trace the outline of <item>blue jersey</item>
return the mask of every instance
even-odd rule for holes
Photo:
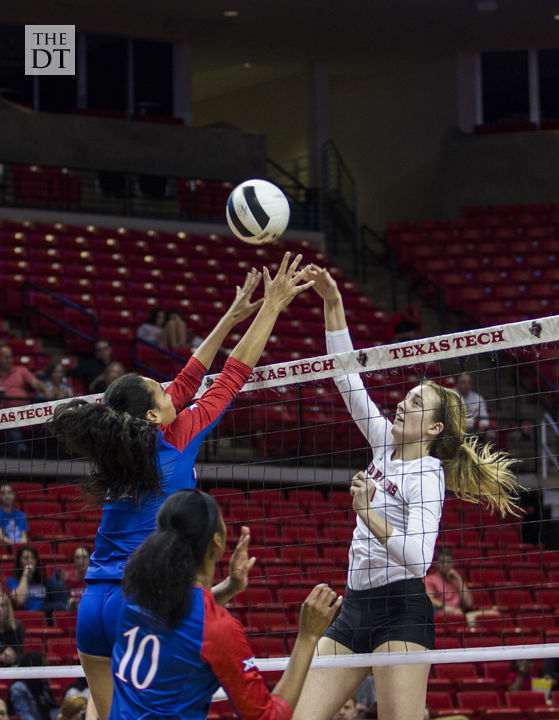
[[[9,540],[10,542],[17,543],[21,542],[22,534],[25,532],[29,533],[29,529],[26,517],[24,513],[14,509],[9,513],[6,512],[0,508],[0,526],[4,534]]]
[[[167,497],[178,490],[194,488],[196,484],[194,465],[202,441],[218,422],[226,408],[246,381],[251,369],[239,361],[228,359],[222,372],[202,398],[183,410],[184,405],[192,398],[206,370],[194,357],[189,362],[167,389],[179,414],[173,422],[159,430],[157,436],[157,459],[162,492],[157,495],[148,495],[139,501],[134,498],[104,504],[99,530],[96,535],[95,546],[86,576],[86,581],[98,581],[121,580],[128,557],[155,529],[156,514]]]
[[[177,720],[203,720],[207,715],[213,694],[221,684],[242,720],[289,720],[293,711],[282,697],[270,695],[258,670],[244,630],[226,609],[218,606],[209,590],[194,585],[192,590],[190,610],[175,628],[169,629],[140,607],[130,598],[124,600],[118,622],[117,635],[112,657],[114,692],[109,720],[156,720],[167,718]]]

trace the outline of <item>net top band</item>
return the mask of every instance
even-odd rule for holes
[[[317,381],[348,374],[372,372],[387,369],[441,361],[453,358],[530,346],[559,341],[559,315],[464,331],[421,339],[351,351],[346,353],[326,355],[283,362],[254,368],[241,392],[246,392]],[[44,423],[51,417],[57,405],[67,402],[66,399],[0,409],[0,430]],[[205,376],[194,398],[200,397],[213,384],[217,374]],[[91,402],[101,402],[102,394],[82,396],[84,400]]]

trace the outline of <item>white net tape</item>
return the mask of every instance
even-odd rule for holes
[[[402,343],[375,347],[334,355],[327,355],[259,367],[255,368],[241,392],[246,392],[315,381],[353,373],[361,373],[407,366],[413,363],[434,362],[484,353],[559,341],[559,316],[550,316],[534,320],[524,321],[474,330],[470,330]],[[0,430],[44,423],[53,413],[54,409],[65,400],[58,400],[18,407],[0,411]],[[217,375],[209,375],[204,380],[195,397],[200,397],[211,385]],[[102,393],[83,397],[90,402],[101,402]]]

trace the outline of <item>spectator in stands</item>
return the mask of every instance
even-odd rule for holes
[[[546,658],[544,665],[544,677],[552,681],[553,683],[553,688],[556,689],[559,685],[559,658]]]
[[[167,315],[166,327],[166,331],[165,335],[160,343],[162,347],[170,347],[189,348],[194,351],[200,346],[203,341],[195,332],[192,328],[188,328],[184,315],[178,310],[174,309],[169,311]]]
[[[394,324],[393,326],[394,340],[399,342],[402,341],[414,339],[421,337],[423,326],[420,307],[417,303],[409,303],[403,313],[399,313],[393,316]]]
[[[348,699],[340,709],[334,716],[333,720],[354,720],[358,717],[357,701],[354,695]]]
[[[16,494],[11,483],[5,481],[0,483],[0,541],[6,544],[19,543],[28,543],[28,538],[29,528],[25,514],[21,511],[15,509]]]
[[[369,718],[377,716],[377,698],[373,675],[371,673],[355,692],[355,698],[357,702],[357,717],[362,718]]]
[[[122,363],[115,361],[110,363],[104,371],[93,381],[89,387],[89,391],[92,393],[104,393],[110,385],[116,380],[124,375],[126,371]]]
[[[0,699],[0,720],[9,720],[8,708],[6,703],[4,700]]]
[[[93,357],[82,358],[76,367],[67,372],[68,377],[77,377],[82,379],[85,391],[87,391],[91,384],[98,376],[104,372],[107,367],[112,361],[112,348],[108,340],[100,339],[95,342]]]
[[[151,343],[159,345],[162,334],[163,335],[167,317],[166,311],[159,307],[152,309],[146,321],[137,329],[136,337],[147,341]]]
[[[0,407],[13,407],[26,404],[28,400],[35,398],[37,393],[46,394],[46,386],[26,368],[20,365],[13,365],[13,353],[10,347],[0,340]],[[28,454],[29,449],[23,441],[23,437],[19,428],[12,428],[5,431],[6,445],[6,455],[15,456]]]
[[[85,711],[87,707],[87,699],[80,695],[74,695],[63,700],[57,720],[80,720],[81,716],[81,713]]]
[[[26,368],[20,365],[14,365],[13,360],[13,353],[10,347],[2,341],[0,341],[0,397],[4,399],[3,407],[22,405],[28,399],[33,399],[38,392],[46,395],[47,387],[38,379]],[[13,401],[7,402],[12,397]]]
[[[24,631],[20,622],[15,620],[12,603],[7,595],[0,589],[0,666],[7,667],[17,665],[22,661],[23,653]]]
[[[520,691],[531,690],[531,682],[532,678],[539,677],[532,668],[532,662],[528,659],[524,659],[520,660],[512,661],[512,671],[507,676],[505,680],[505,686],[508,691]]]
[[[65,377],[65,370],[63,365],[58,358],[53,358],[47,365],[41,373],[40,377],[48,391],[47,398],[52,399],[64,399],[73,396],[72,390]]]
[[[18,548],[16,556],[14,569],[11,576],[5,581],[12,601],[15,607],[25,610],[42,610],[49,619],[53,611],[67,609],[68,601],[68,593],[60,571],[55,571],[48,581],[38,555],[34,548],[28,545],[23,545]]]
[[[66,585],[69,595],[68,609],[76,611],[86,586],[85,577],[89,564],[91,552],[87,546],[80,546],[75,549],[73,559],[73,566],[66,579]]]
[[[9,688],[9,702],[11,706],[11,714],[17,715],[20,720],[54,720],[57,716],[59,709],[54,699],[48,679],[26,679],[24,680],[16,680]],[[30,652],[23,656],[20,667],[41,667],[47,664],[46,656],[39,652]]]
[[[432,602],[435,612],[441,612],[447,615],[462,615],[473,608],[473,596],[462,576],[454,567],[454,553],[448,549],[442,548],[437,551],[435,566],[435,571],[428,574],[425,580],[426,590]]]
[[[202,339],[197,336],[193,330],[188,328],[186,321],[182,313],[177,310],[171,310],[167,313],[161,308],[154,308],[148,317],[147,321],[138,328],[137,337],[148,341],[158,345],[163,348],[190,348],[195,350],[201,343]]]
[[[71,697],[76,696],[80,696],[88,700],[90,693],[86,677],[80,677],[75,680],[72,684],[68,686],[64,695],[64,700]]]
[[[482,396],[472,390],[472,379],[470,373],[462,373],[459,377],[457,383],[457,389],[466,407],[467,415],[467,430],[482,436],[485,442],[496,442],[496,434],[494,430],[490,428],[490,419],[485,400]]]

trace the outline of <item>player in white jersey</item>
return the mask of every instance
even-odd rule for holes
[[[341,612],[319,643],[317,651],[321,655],[357,653],[421,651],[434,648],[433,610],[422,580],[431,566],[446,489],[471,502],[482,502],[503,514],[517,509],[515,476],[510,467],[512,459],[466,436],[466,409],[457,393],[428,380],[413,388],[399,404],[393,424],[384,418],[369,396],[359,374],[334,378],[353,418],[372,448],[373,459],[367,471],[358,473],[353,479],[350,490],[357,519],[350,550],[347,587]],[[378,704],[379,720],[420,720],[424,713],[429,664],[375,666],[374,673]],[[372,668],[343,668],[311,669],[294,715],[294,720],[327,720],[359,686]],[[342,299],[335,282],[326,270],[309,265],[307,279],[315,281],[314,288],[324,300],[327,346],[330,353],[351,351],[353,347],[346,322]]]

